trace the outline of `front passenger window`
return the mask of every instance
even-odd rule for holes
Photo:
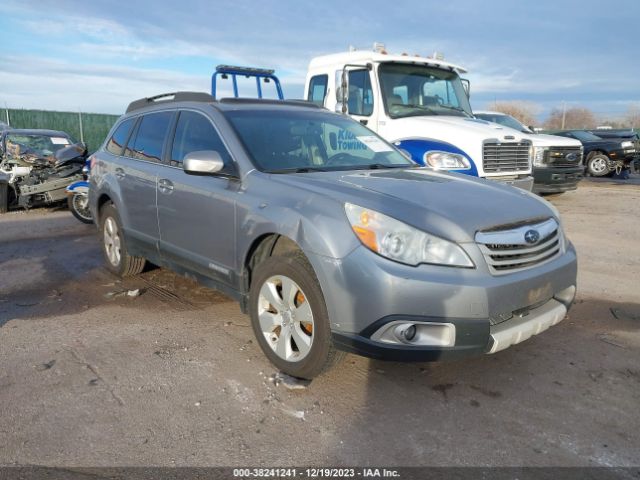
[[[231,158],[219,135],[209,120],[201,114],[190,111],[182,111],[179,116],[172,148],[171,163],[174,167],[181,165],[185,156],[192,152],[206,150],[216,150],[221,156],[225,165],[225,170],[231,163]]]

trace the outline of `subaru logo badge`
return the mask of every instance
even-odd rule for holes
[[[529,244],[534,244],[538,242],[540,238],[540,235],[538,231],[534,230],[529,230],[525,233],[524,237],[525,241]]]
[[[565,158],[567,159],[565,160],[572,162],[576,161],[577,157],[577,154],[572,152],[572,153],[567,154]]]

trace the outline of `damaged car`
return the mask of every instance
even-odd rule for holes
[[[82,179],[82,171],[87,155],[87,148],[83,143],[77,142],[65,132],[52,130],[30,129],[12,129],[2,132],[0,138],[0,174],[7,185],[5,197],[1,202],[9,208],[16,207],[28,208],[47,205],[67,200],[66,187],[76,181]]]

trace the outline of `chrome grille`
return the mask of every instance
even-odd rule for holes
[[[515,272],[531,268],[549,261],[560,255],[564,240],[557,222],[553,219],[549,219],[543,222],[523,225],[509,229],[480,232],[476,233],[476,241],[485,258],[491,273],[497,275]],[[538,239],[534,242],[529,243],[525,238],[535,236],[530,232],[536,232]]]
[[[529,141],[524,141],[520,142],[511,142],[507,143],[493,142],[485,142],[483,145],[483,168],[486,173],[503,173],[527,171],[530,169],[530,147],[531,145]]]
[[[550,147],[544,154],[544,163],[551,167],[574,167],[580,165],[582,160],[582,153],[580,147]]]

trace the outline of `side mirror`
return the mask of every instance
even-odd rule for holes
[[[461,79],[462,84],[466,94],[469,99],[470,97],[470,81],[467,79]]]
[[[224,163],[218,151],[204,150],[188,153],[183,160],[183,169],[187,174],[200,175],[210,175],[220,172],[224,167]]]
[[[336,106],[335,111],[341,113],[347,113],[348,109],[348,92],[349,92],[347,71],[345,66],[341,71],[337,71],[335,80],[337,85],[336,92],[336,99],[337,103]]]

